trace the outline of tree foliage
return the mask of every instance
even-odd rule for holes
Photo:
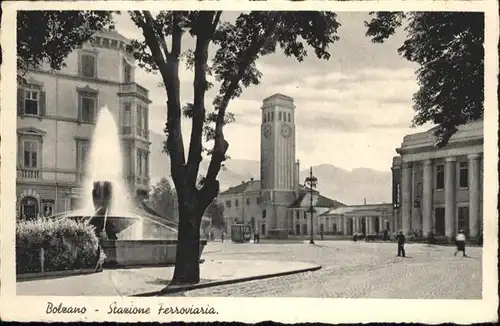
[[[413,97],[416,114],[413,120],[413,125],[422,125],[429,121],[437,124],[435,135],[437,139],[436,146],[444,146],[456,131],[458,126],[482,118],[484,111],[484,14],[479,12],[376,12],[370,22],[365,22],[367,29],[367,36],[371,36],[373,42],[382,43],[407,21],[407,37],[404,43],[397,51],[407,60],[420,64],[417,74],[419,89]]]
[[[47,62],[51,69],[58,70],[65,66],[64,61],[67,56],[75,49],[91,39],[96,32],[101,31],[113,23],[112,12],[106,11],[17,11],[17,59],[18,70],[22,76],[26,70],[31,67],[36,68],[41,64]]]
[[[212,219],[212,225],[220,229],[224,227],[225,226],[224,213],[225,208],[224,204],[216,201],[213,201],[208,207],[205,213],[206,215]]]
[[[169,181],[165,178],[162,178],[157,184],[152,186],[150,194],[150,199],[151,204],[155,210],[157,212],[166,218],[174,221],[178,221],[177,200],[176,193],[172,188]]]

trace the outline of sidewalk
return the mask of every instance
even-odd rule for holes
[[[160,267],[150,267],[119,269],[106,269],[102,272],[92,274],[17,282],[17,295],[58,296],[134,296],[175,295],[175,293],[193,289],[241,282],[317,270],[321,268],[317,265],[299,262],[286,262],[255,260],[208,260],[200,265],[201,280],[199,284],[180,288],[167,288],[174,271],[174,266]]]

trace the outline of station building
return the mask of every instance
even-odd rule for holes
[[[437,236],[444,236],[451,239],[461,229],[470,237],[476,237],[481,228],[483,216],[482,212],[483,194],[483,171],[484,159],[483,152],[484,132],[483,119],[460,126],[444,148],[435,148],[434,143],[433,128],[426,132],[413,134],[405,136],[401,145],[396,151],[399,155],[394,157],[392,165],[393,185],[393,202],[395,218],[397,222],[396,227],[407,234],[416,230],[421,230],[424,235],[432,233]]]

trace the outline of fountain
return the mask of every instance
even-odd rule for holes
[[[118,130],[114,118],[105,105],[100,111],[92,138],[87,165],[83,201],[79,210],[59,214],[58,218],[68,218],[93,225],[101,246],[107,257],[104,266],[118,266],[163,265],[175,263],[177,236],[177,223],[165,220],[144,202],[140,203],[138,207],[132,208],[132,200],[125,187],[122,163],[122,155]],[[207,241],[203,239],[200,243],[200,256]]]

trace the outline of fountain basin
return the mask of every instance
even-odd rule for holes
[[[121,267],[165,265],[175,265],[177,240],[102,240],[101,245],[107,257],[105,264],[107,266]],[[200,240],[200,257],[207,243],[207,240]]]
[[[105,222],[106,224],[105,231],[109,239],[116,239],[116,235],[120,233],[124,230],[128,228],[139,220],[139,217],[133,216],[108,216],[96,215],[94,216],[68,216],[68,218],[78,221],[84,221],[92,224],[95,228],[96,233],[99,237]]]

